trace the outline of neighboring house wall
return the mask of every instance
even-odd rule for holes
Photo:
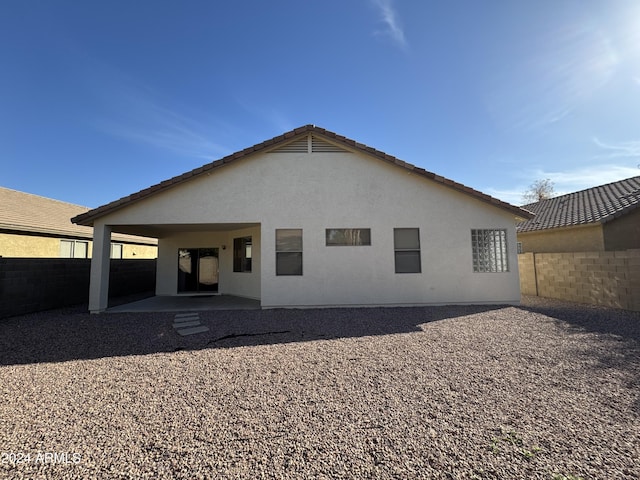
[[[359,153],[263,153],[229,164],[212,175],[203,175],[103,216],[93,223],[99,233],[104,225],[168,225],[189,232],[192,225],[200,225],[192,233],[179,233],[160,237],[157,293],[175,294],[177,281],[177,247],[226,245],[227,249],[221,252],[221,267],[229,264],[233,237],[237,232],[219,232],[216,225],[239,223],[251,225],[259,239],[254,245],[259,253],[258,269],[250,275],[233,275],[229,278],[221,277],[220,289],[225,292],[260,297],[264,307],[293,306],[467,303],[513,303],[520,300],[514,214],[397,167]],[[509,273],[473,273],[471,229],[507,229]],[[276,276],[275,230],[288,228],[303,230],[303,276]],[[422,273],[396,274],[394,266],[394,228],[420,228]],[[324,244],[326,228],[371,228],[371,246],[328,247]],[[202,226],[211,224],[211,232]]]
[[[610,251],[630,249],[636,249],[640,248],[640,208],[637,208],[631,212],[618,218],[606,223],[603,225],[605,250]]]
[[[518,233],[517,237],[522,246],[522,253],[532,252],[549,253],[577,252],[590,251],[605,251],[605,242],[601,223],[596,225],[579,226],[571,228],[561,228],[522,233]]]
[[[28,258],[45,257],[55,258],[60,257],[60,242],[57,238],[28,235],[22,235],[7,233],[0,233],[0,257]]]
[[[618,308],[640,311],[640,249],[611,252],[542,253],[526,253],[518,256],[521,274],[521,290],[523,294],[539,296],[577,302],[601,305]]]
[[[75,240],[70,237],[59,238],[26,234],[0,233],[0,257],[19,258],[61,258],[61,248],[60,244],[61,240]],[[113,243],[119,244],[123,245],[123,258],[138,259],[152,259],[157,257],[157,247],[148,245],[126,244],[114,239]],[[92,241],[85,239],[74,239],[79,241],[88,242],[88,258],[91,258],[92,248]]]

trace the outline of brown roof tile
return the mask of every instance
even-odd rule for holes
[[[535,218],[517,224],[517,231],[520,233],[581,225],[592,223],[605,223],[640,207],[640,175],[623,180],[544,200],[524,206],[528,210],[536,214]]]
[[[306,125],[227,156],[202,167],[208,170],[214,170],[252,153],[270,149],[297,136],[312,133],[342,144],[419,174],[424,177],[485,202],[506,210],[521,218],[532,218],[532,213],[522,208],[509,204],[425,170],[420,169],[393,156],[320,127],[312,125]],[[201,169],[194,169],[189,177],[185,174],[174,177],[161,183],[74,217],[72,221],[81,225],[92,226],[95,219],[121,208],[133,202],[184,182],[190,177],[202,174]]]

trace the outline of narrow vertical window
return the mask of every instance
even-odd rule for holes
[[[395,269],[395,273],[421,273],[420,237],[418,228],[395,228],[394,233]]]
[[[508,272],[507,230],[505,229],[472,229],[471,232],[473,263],[473,271],[480,273],[503,272]]]
[[[302,254],[303,250],[302,239],[302,229],[276,229],[276,275],[302,275],[303,270],[302,265]]]
[[[74,245],[74,241],[64,240],[60,240],[60,257],[65,258],[73,258]]]
[[[252,237],[234,238],[234,261],[233,272],[251,272],[252,264]]]
[[[111,255],[110,255],[112,259],[122,259],[123,257],[123,245],[121,244],[112,243],[111,246]]]

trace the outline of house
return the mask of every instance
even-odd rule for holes
[[[521,246],[521,252],[548,253],[615,251],[640,248],[640,175],[623,180],[544,200],[524,206],[525,209],[535,213],[535,217],[521,222],[517,226],[518,241]]]
[[[86,212],[88,208],[40,196],[0,187],[0,257],[90,258],[92,251],[92,238],[93,230],[89,227],[73,224],[69,218]],[[115,234],[111,240],[110,253],[111,258],[157,258],[157,239],[119,234]]]
[[[97,313],[107,307],[109,243],[113,232],[156,237],[159,241],[156,295],[196,295],[221,293],[259,299],[263,308],[329,306],[414,305],[464,303],[518,303],[520,298],[516,248],[516,221],[531,218],[531,213],[415,166],[343,136],[309,124],[73,218],[75,224],[94,227],[94,251],[89,309]]]

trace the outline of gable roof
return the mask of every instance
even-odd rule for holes
[[[535,218],[517,224],[517,232],[522,233],[555,228],[568,227],[597,223],[605,223],[626,214],[640,206],[640,175],[623,180],[556,197],[525,205],[524,208],[536,214]]]
[[[268,152],[309,134],[320,139],[326,139],[333,144],[343,146],[352,151],[361,152],[408,170],[452,189],[471,196],[477,199],[508,211],[518,217],[525,218],[531,218],[533,214],[522,208],[514,206],[466,186],[405,162],[395,157],[368,146],[314,125],[306,125],[229,155],[223,158],[162,182],[100,207],[72,218],[73,223],[91,226],[94,220],[114,211],[185,182],[197,176],[212,172],[228,164],[258,152]]]
[[[71,223],[70,218],[89,211],[89,208],[7,188],[0,187],[0,231],[22,234],[39,234],[52,236],[91,239],[93,235],[92,228]],[[132,243],[139,243],[151,245],[157,245],[157,240],[148,238],[121,234],[114,234],[114,240]]]

